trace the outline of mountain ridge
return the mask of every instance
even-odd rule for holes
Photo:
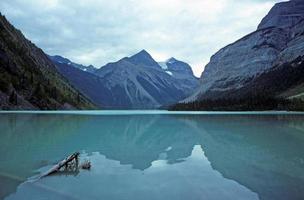
[[[96,68],[92,65],[85,66],[85,65],[75,63],[68,59],[59,55],[53,55],[55,56],[48,55],[48,56],[51,60],[56,62],[59,63],[63,63],[74,66],[75,67],[79,69],[87,72],[93,73],[98,69]]]

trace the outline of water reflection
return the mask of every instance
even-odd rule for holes
[[[78,195],[88,196],[94,199],[103,195],[107,199],[118,199],[130,197],[136,193],[139,198],[164,199],[168,198],[183,199],[190,196],[194,199],[216,199],[220,197],[227,199],[257,199],[256,193],[260,199],[304,199],[304,181],[304,121],[302,116],[251,116],[175,115],[91,116],[86,115],[0,115],[0,130],[5,130],[0,135],[0,198],[14,192],[19,184],[31,176],[41,167],[50,165],[70,153],[79,150],[85,151],[93,162],[93,171],[78,174],[77,178],[78,182],[74,179],[58,177],[51,177],[38,183],[55,189],[59,181],[65,184],[64,190],[69,194],[77,188]],[[25,193],[36,194],[31,184],[23,184],[18,189],[18,193],[9,197],[13,199],[21,196]],[[90,189],[80,187],[80,183],[90,184]],[[110,186],[105,190],[96,189],[102,186]],[[121,191],[121,197],[116,191]]]

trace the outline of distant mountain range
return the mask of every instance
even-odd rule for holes
[[[20,31],[16,29],[7,21],[5,17],[0,14],[0,109],[8,109],[12,110],[29,109],[33,110],[44,109],[93,109],[97,107],[86,97],[73,87],[68,82],[57,70],[55,65],[51,62],[41,49],[38,48],[32,43],[24,37]]]
[[[126,57],[116,62],[107,64],[99,69],[86,70],[82,65],[76,64],[65,58],[57,56],[50,56],[50,57],[59,70],[70,82],[74,86],[79,89],[93,101],[97,105],[103,108],[112,109],[154,109],[163,106],[167,106],[176,103],[189,95],[195,90],[198,85],[198,79],[194,76],[191,68],[187,63],[179,61],[173,58],[169,59],[167,62],[157,63],[147,51],[143,50],[138,53],[130,57]]]
[[[215,100],[229,101],[257,97],[288,99],[304,99],[304,72],[303,68],[304,54],[304,1],[300,0],[292,0],[287,2],[277,3],[259,25],[256,31],[225,47],[212,56],[210,62],[206,67],[200,78],[200,85],[194,94],[182,101],[183,107],[193,109],[194,104],[198,105],[198,101]],[[225,105],[229,108],[229,102]]]

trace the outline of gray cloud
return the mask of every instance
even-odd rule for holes
[[[242,1],[236,0],[191,0],[187,1],[181,0],[156,0],[152,1],[142,0],[43,0],[1,0],[0,9],[3,14],[30,39],[49,54],[57,54],[65,56],[77,62],[85,64],[92,64],[99,67],[107,63],[133,54],[142,49],[148,50],[156,60],[163,60],[172,56],[190,63],[198,77],[212,54],[222,47],[255,30],[260,20],[278,0],[246,0]]]

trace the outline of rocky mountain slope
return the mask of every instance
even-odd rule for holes
[[[26,39],[20,31],[16,29],[7,21],[5,17],[0,14],[0,109],[12,109],[16,110],[23,109],[87,109],[94,108],[94,105],[84,96],[77,90],[71,86],[63,76],[59,74],[55,66],[48,58],[41,49],[37,48],[33,43]]]
[[[246,94],[253,94],[262,93],[264,88],[276,87],[275,85],[283,80],[277,79],[272,82],[263,82],[261,77],[268,77],[275,69],[282,70],[282,66],[287,67],[295,66],[295,60],[299,63],[297,66],[301,66],[304,53],[304,1],[300,0],[293,0],[276,4],[262,21],[256,31],[229,45],[220,50],[211,58],[210,62],[205,68],[200,79],[201,84],[198,90],[191,96],[184,101],[189,102],[197,100],[225,98],[239,98]],[[289,88],[282,90],[274,91],[274,96],[283,96],[280,94],[285,92],[302,84],[295,81],[289,84]],[[293,78],[285,73],[286,78],[289,77],[291,82]],[[259,85],[258,89],[252,85]],[[280,78],[284,79],[284,76]]]
[[[94,72],[94,74],[85,72],[63,62],[59,62],[53,58],[53,62],[57,65],[60,72],[77,88],[78,88],[98,105],[110,109],[151,109],[172,104],[177,102],[182,99],[191,94],[198,85],[198,79],[194,76],[190,66],[183,62],[173,59],[168,60],[160,65],[153,59],[149,53],[144,50],[133,56],[124,58],[116,62],[107,64]]]

